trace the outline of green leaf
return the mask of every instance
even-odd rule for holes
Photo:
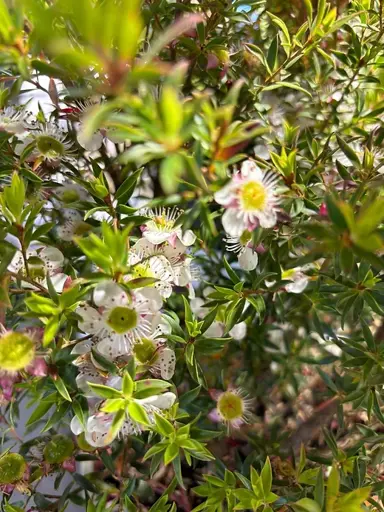
[[[128,372],[125,372],[123,377],[122,388],[122,392],[126,399],[127,398],[131,397],[132,394],[134,390],[134,382]]]
[[[263,88],[264,91],[272,90],[277,89],[283,87],[292,89],[297,90],[305,94],[310,97],[312,97],[312,94],[308,91],[299,85],[295,83],[287,82],[277,82],[272,85],[264,87]]]
[[[71,402],[72,400],[70,396],[66,386],[64,382],[61,378],[60,376],[56,376],[53,380],[55,386],[58,391],[62,397],[66,400]]]
[[[284,21],[278,17],[271,13],[267,11],[268,16],[270,17],[273,23],[281,29],[285,37],[286,43],[289,44],[291,43],[290,36],[288,29]]]
[[[52,401],[41,401],[33,411],[31,415],[26,424],[26,425],[30,425],[39,420],[43,417],[54,404]]]
[[[116,436],[120,430],[125,420],[125,411],[123,410],[118,410],[114,416],[110,430],[108,433],[108,438],[112,441]]]
[[[144,407],[137,402],[133,401],[129,403],[128,408],[128,413],[131,418],[135,421],[142,424],[149,426],[150,422],[148,416]]]
[[[354,151],[340,136],[336,134],[337,141],[341,150],[347,157],[347,158],[360,167],[360,163],[359,159],[357,155]]]
[[[272,41],[268,50],[267,57],[267,62],[271,73],[274,71],[277,65],[278,49],[278,37],[276,36]]]
[[[60,326],[60,321],[59,316],[53,316],[48,319],[48,320],[44,327],[43,344],[45,346],[49,344],[54,338],[58,331]]]
[[[170,444],[169,444],[165,451],[164,456],[164,464],[167,465],[175,459],[179,454],[179,448],[177,444],[176,443],[172,443]]]
[[[116,390],[116,389],[103,385],[90,382],[88,382],[88,384],[93,391],[99,396],[106,399],[118,398],[122,398],[122,396],[121,392]]]
[[[267,457],[266,461],[260,475],[261,478],[264,495],[265,496],[266,496],[270,493],[272,485],[272,469],[269,457]]]
[[[307,498],[304,498],[295,503],[290,504],[290,507],[296,512],[321,512],[321,509],[317,502],[311,499]]]
[[[156,426],[161,435],[165,436],[163,437],[168,437],[172,435],[174,431],[174,428],[170,422],[165,418],[162,415],[155,413],[155,418]]]
[[[185,163],[185,159],[180,155],[176,153],[170,155],[163,159],[160,166],[159,177],[161,186],[165,194],[171,194],[177,191],[180,181],[180,180],[184,173]]]

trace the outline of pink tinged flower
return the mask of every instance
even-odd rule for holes
[[[254,162],[247,160],[243,164],[239,173],[235,174],[227,185],[215,193],[215,200],[225,208],[225,211],[222,218],[222,223],[225,230],[230,236],[236,237],[240,237],[245,230],[252,230],[259,225],[264,228],[270,228],[274,227],[277,221],[277,207],[279,200],[275,193],[276,184],[278,177],[274,174],[270,172],[265,173],[258,168]]]
[[[327,205],[324,203],[322,203],[319,209],[319,215],[323,217],[328,217],[328,212]]]
[[[26,369],[26,370],[30,375],[38,377],[44,377],[48,375],[48,366],[44,358],[42,357],[37,357],[32,362]]]
[[[207,59],[207,63],[206,68],[207,70],[214,69],[218,67],[220,62],[217,56],[213,54],[208,54]]]
[[[76,462],[74,457],[72,457],[70,458],[65,460],[62,464],[62,468],[67,471],[72,473],[76,471]]]
[[[227,425],[228,429],[233,428],[238,428],[249,420],[250,416],[250,408],[251,402],[245,395],[241,389],[233,389],[229,388],[228,390],[220,394],[217,399],[217,406],[215,412],[213,413],[213,417],[219,417],[221,422]]]

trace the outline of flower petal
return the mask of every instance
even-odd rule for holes
[[[104,323],[102,317],[99,312],[95,309],[91,307],[87,306],[84,306],[77,308],[76,313],[82,317],[82,321],[79,322],[79,326],[82,331],[92,334],[97,334],[104,327]]]
[[[123,306],[128,304],[129,300],[127,294],[117,283],[110,281],[106,281],[97,285],[94,290],[93,297],[94,302],[98,306],[106,307],[110,308],[118,306]]]
[[[246,228],[243,217],[240,212],[239,214],[238,210],[234,208],[228,208],[224,213],[222,217],[222,224],[226,232],[230,235],[239,237],[243,232]]]
[[[255,269],[257,265],[258,261],[258,254],[254,251],[252,247],[245,247],[238,256],[239,265],[243,270],[250,271]]]
[[[154,395],[150,397],[142,399],[135,400],[140,404],[144,406],[146,405],[158,407],[160,409],[167,409],[171,407],[176,400],[176,395],[171,392],[167,392],[160,395]]]

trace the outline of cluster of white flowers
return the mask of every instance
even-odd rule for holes
[[[95,287],[92,298],[92,305],[86,304],[79,307],[76,312],[80,317],[79,328],[91,337],[77,343],[72,352],[77,358],[74,363],[78,366],[77,386],[89,397],[91,405],[96,397],[88,383],[106,384],[118,388],[121,384],[121,378],[107,379],[102,367],[97,361],[98,355],[122,367],[134,356],[139,374],[148,371],[157,378],[168,380],[172,379],[175,369],[176,357],[173,349],[167,345],[166,334],[170,332],[169,326],[162,314],[163,300],[170,296],[174,287],[187,287],[193,291],[192,281],[195,274],[191,266],[192,256],[186,252],[196,239],[192,231],[183,231],[177,223],[182,211],[164,208],[154,211],[147,209],[142,212],[148,220],[141,228],[143,236],[130,249],[128,259],[129,272],[121,283],[106,280]],[[72,430],[76,433],[82,429],[88,442],[94,446],[102,446],[111,442],[108,434],[113,418],[112,414],[100,411],[97,406],[93,406],[93,413],[88,419],[85,431],[76,418],[72,423]],[[172,392],[136,400],[146,410],[149,420],[153,421],[153,413],[171,407],[177,397]],[[127,417],[118,435],[136,434],[142,430],[142,425]],[[129,289],[129,282],[135,283],[135,289]]]

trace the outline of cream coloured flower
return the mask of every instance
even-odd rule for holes
[[[143,278],[153,278],[158,280],[153,285],[155,289],[157,289],[162,297],[167,298],[172,294],[172,282],[174,278],[174,275],[172,267],[169,261],[162,255],[154,256],[156,255],[151,256],[141,253],[132,250],[129,255],[128,262],[131,268],[130,274],[130,278],[134,279]]]
[[[136,422],[127,413],[124,421],[119,431],[112,437],[111,430],[114,415],[103,412],[97,412],[88,418],[85,431],[76,417],[71,421],[71,429],[77,436],[84,431],[85,439],[91,446],[98,447],[102,447],[111,444],[116,437],[124,438],[130,435],[137,435],[147,428],[143,425]],[[161,411],[172,407],[176,399],[176,395],[171,392],[167,392],[160,395],[155,395],[141,399],[133,399],[138,405],[142,406],[147,414],[150,423],[154,425],[154,413],[161,414]]]
[[[46,123],[36,130],[29,132],[35,145],[33,152],[33,155],[44,160],[52,162],[60,161],[64,158],[72,156],[74,151],[73,143],[70,139],[68,133],[63,131],[54,123]]]
[[[177,225],[177,221],[182,214],[182,211],[177,208],[160,208],[153,210],[148,208],[143,210],[142,214],[149,218],[149,219],[142,228],[143,236],[150,242],[156,245],[167,241],[171,246],[175,245],[178,239],[184,246],[189,247],[196,241],[196,235],[191,230],[187,230],[184,234],[181,226]]]
[[[64,255],[56,247],[47,246],[34,249],[29,249],[26,254],[29,274],[35,281],[47,287],[46,275],[49,275],[52,285],[57,292],[62,292],[66,280],[68,276],[60,271],[64,263]],[[19,273],[26,276],[25,260],[21,251],[17,250],[13,258],[8,266],[8,270],[15,273]],[[36,289],[33,285],[25,282],[24,287]]]
[[[292,293],[298,293],[296,294],[302,293],[309,283],[309,279],[307,275],[303,272],[301,267],[295,267],[297,268],[287,270],[282,272],[282,280],[292,281],[285,286],[286,291]]]
[[[255,269],[258,263],[258,255],[252,242],[252,235],[250,231],[246,230],[238,237],[229,236],[225,239],[226,245],[226,250],[237,253],[237,256],[240,267],[244,270],[250,271]]]
[[[138,365],[138,371],[141,371],[140,367],[144,370],[149,370],[155,377],[160,377],[165,380],[169,380],[173,377],[175,370],[176,358],[174,350],[173,350],[166,345],[166,338],[156,337],[156,332],[153,336],[141,339],[133,346],[133,353]]]
[[[17,109],[12,106],[7,106],[4,110],[0,111],[0,131],[3,131],[14,134],[21,134],[25,132],[27,125],[27,119],[30,114],[23,109]]]
[[[82,306],[77,309],[77,313],[83,318],[78,325],[83,331],[96,336],[100,340],[96,349],[105,357],[111,359],[132,353],[132,348],[135,342],[149,335],[160,321],[161,317],[159,311],[162,306],[162,300],[158,291],[153,288],[145,288],[139,291],[133,291],[131,297],[116,283],[110,281],[99,284],[94,291],[93,300],[99,310],[89,306]]]
[[[265,173],[258,168],[254,162],[247,160],[242,164],[240,172],[236,173],[231,179],[229,183],[220,190],[215,193],[215,200],[225,208],[225,211],[222,218],[222,223],[225,230],[231,237],[240,237],[246,229],[251,231],[257,227],[270,228],[274,227],[277,221],[277,206],[279,201],[275,194],[277,176],[270,172]]]
[[[85,222],[84,223],[83,217],[77,210],[71,209],[64,209],[61,213],[63,218],[63,222],[56,227],[56,230],[58,238],[65,241],[72,241],[74,236],[83,234],[90,230],[91,226]]]

